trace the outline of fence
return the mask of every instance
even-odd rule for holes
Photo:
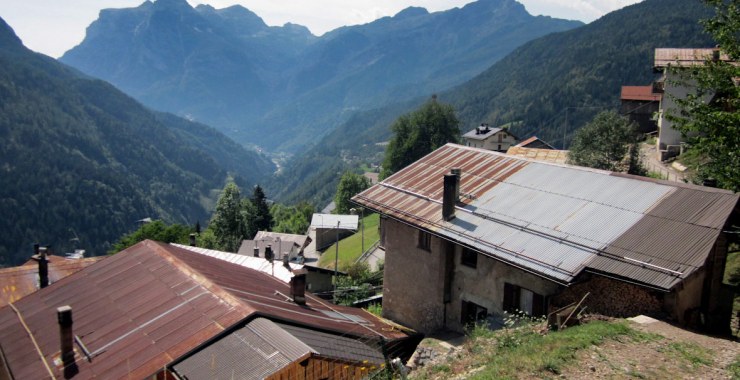
[[[671,181],[680,182],[685,182],[684,175],[666,167],[662,165],[657,164],[649,160],[644,160],[642,164],[648,172],[650,177],[659,176],[659,178]]]

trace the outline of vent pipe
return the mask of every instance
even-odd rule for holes
[[[67,367],[75,362],[74,355],[74,346],[73,348],[74,337],[72,327],[73,323],[72,314],[72,308],[68,305],[57,307],[57,314],[60,331],[61,357],[64,367]]]
[[[455,207],[456,203],[455,194],[455,189],[457,180],[457,176],[453,174],[445,174],[444,177],[443,190],[442,215],[444,220],[447,221],[454,219],[455,215]]]
[[[39,247],[37,256],[38,260],[38,264],[39,286],[41,288],[46,288],[49,284],[48,270],[47,251],[47,247]]]

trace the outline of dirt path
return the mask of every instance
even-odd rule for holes
[[[637,330],[654,336],[643,342],[636,342],[626,339],[622,341],[609,341],[599,346],[594,346],[579,353],[577,363],[561,373],[561,377],[571,379],[625,379],[630,378],[653,379],[733,379],[733,374],[728,368],[731,364],[740,359],[740,343],[733,341],[699,334],[673,326],[667,323],[648,319],[646,323],[631,322],[632,327]]]

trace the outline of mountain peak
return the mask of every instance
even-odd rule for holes
[[[157,9],[181,9],[185,8],[192,9],[192,7],[188,4],[186,0],[156,0],[154,3],[154,7]]]
[[[6,49],[10,47],[16,48],[22,45],[20,38],[16,35],[13,29],[0,17],[0,48]]]
[[[429,13],[425,8],[421,7],[416,7],[410,6],[397,13],[393,18],[397,20],[401,20],[410,18],[418,16],[428,15]]]

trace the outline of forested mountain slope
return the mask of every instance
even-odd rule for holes
[[[304,27],[290,24],[280,27],[269,27],[255,14],[240,6],[218,9],[201,5],[193,8],[184,0],[155,0],[133,8],[102,11],[99,18],[88,28],[85,40],[62,57],[61,61],[110,82],[153,108],[191,117],[215,127],[244,144],[257,144],[267,149],[291,152],[315,142],[349,116],[353,110],[372,108],[459,84],[479,73],[523,43],[551,32],[566,30],[583,24],[579,22],[530,16],[522,5],[512,0],[481,0],[444,12],[430,13],[421,8],[409,8],[392,17],[385,17],[367,24],[340,28],[317,38]]]
[[[79,246],[94,255],[104,254],[112,242],[122,234],[136,228],[135,221],[145,217],[160,218],[170,222],[188,223],[205,222],[209,214],[214,190],[220,189],[230,172],[244,185],[252,184],[269,174],[273,167],[265,158],[247,151],[206,126],[196,125],[169,115],[155,114],[103,81],[90,79],[50,58],[27,50],[8,25],[0,18],[0,177],[0,215],[0,265],[12,265],[25,261],[32,252],[32,243],[52,244],[54,250],[61,253],[74,248],[70,238],[79,237]],[[214,154],[223,145],[230,146],[230,152]],[[242,161],[243,169],[234,164]]]
[[[516,121],[524,121],[512,130],[522,139],[535,134],[558,147],[562,147],[564,130],[568,142],[573,133],[603,109],[617,109],[621,85],[647,85],[655,78],[652,69],[654,49],[660,47],[705,47],[715,45],[697,21],[710,16],[711,10],[696,0],[646,0],[609,14],[580,28],[541,37],[523,45],[479,75],[464,84],[440,94],[439,100],[454,105],[461,123],[463,133],[484,122],[495,125]],[[278,198],[290,200],[307,196],[306,190],[283,184],[304,182],[310,185],[309,197],[320,206],[329,201],[330,186],[336,186],[336,182],[322,187],[329,172],[347,169],[353,162],[346,159],[348,152],[361,152],[366,158],[375,155],[384,148],[376,143],[389,140],[391,124],[396,118],[421,104],[425,99],[419,98],[370,111],[359,112],[323,139],[316,147],[297,157],[289,164],[271,187],[278,191]]]

